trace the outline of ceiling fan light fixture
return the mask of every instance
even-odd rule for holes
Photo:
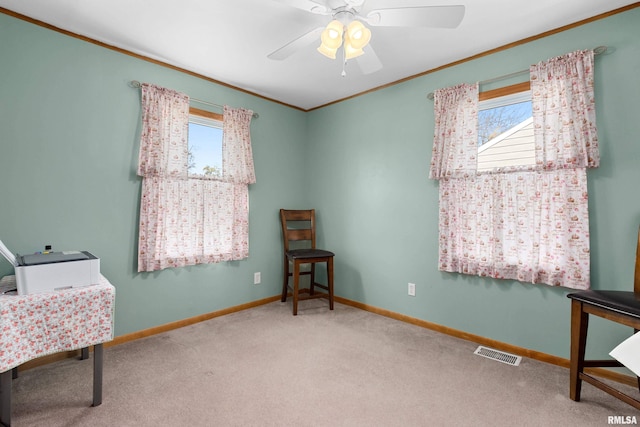
[[[369,42],[371,38],[371,32],[361,21],[355,20],[348,25],[347,30],[346,37],[349,41],[351,45],[354,49],[361,49],[365,47]]]
[[[328,48],[335,49],[339,48],[342,43],[344,28],[343,24],[336,20],[330,22],[322,33],[321,37],[322,43],[328,47]]]
[[[345,42],[343,46],[344,52],[344,56],[345,60],[347,60],[355,58],[363,54],[364,54],[364,52],[362,48],[355,48],[349,41],[345,40]]]
[[[336,59],[336,56],[337,48],[333,48],[333,49],[328,47],[323,43],[317,48],[318,52],[331,59]]]
[[[342,23],[336,20],[332,20],[322,32],[321,37],[321,45],[316,49],[323,55],[331,59],[336,59],[336,53],[338,48],[342,45],[343,39],[344,27]]]

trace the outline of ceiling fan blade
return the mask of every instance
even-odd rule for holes
[[[356,58],[359,67],[363,74],[371,74],[382,69],[382,64],[379,58],[369,43],[363,49],[364,53]]]
[[[416,27],[455,28],[459,25],[463,18],[465,13],[465,6],[461,5],[454,5],[452,6],[424,6],[381,9],[374,10],[368,13],[367,17],[367,21],[371,26]]]
[[[288,5],[295,8],[318,14],[325,15],[329,14],[331,10],[324,4],[320,3],[310,0],[273,0],[280,3]]]
[[[268,55],[266,56],[270,59],[277,60],[284,60],[297,51],[307,46],[315,41],[319,41],[321,34],[325,27],[318,27],[295,39],[276,50]]]

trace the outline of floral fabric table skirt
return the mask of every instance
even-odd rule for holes
[[[15,287],[15,276],[6,276],[0,282],[0,372],[5,372],[30,360],[58,352],[76,350],[113,340],[113,333],[115,298],[115,288],[102,275],[99,284],[77,288],[25,295],[13,295],[7,290]]]

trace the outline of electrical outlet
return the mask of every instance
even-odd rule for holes
[[[260,284],[261,282],[261,273],[259,272],[255,272],[254,275],[254,284]]]
[[[415,296],[416,294],[416,285],[413,283],[408,283],[408,295],[411,296]]]

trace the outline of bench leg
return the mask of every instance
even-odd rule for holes
[[[585,313],[582,308],[582,302],[576,300],[572,300],[571,307],[571,339],[570,362],[570,399],[576,401],[580,401],[582,380],[580,376],[584,369],[584,363],[588,324],[589,320],[588,313]]]

